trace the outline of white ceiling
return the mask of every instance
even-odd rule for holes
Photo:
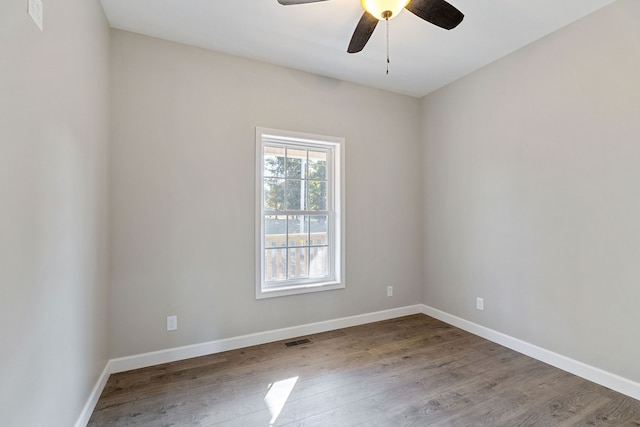
[[[403,94],[420,97],[465,75],[611,3],[616,0],[447,0],[465,14],[465,20],[456,28],[448,32],[426,22],[405,10],[390,22],[390,73],[386,76],[386,40],[384,23],[380,23],[363,52],[348,55],[346,48],[362,12],[360,0],[332,0],[302,5],[282,6],[275,0],[100,0],[112,27],[213,50],[250,58]]]

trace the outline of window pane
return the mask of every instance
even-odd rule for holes
[[[263,151],[264,165],[264,177],[285,177],[285,148],[281,147],[265,146]]]
[[[300,279],[308,277],[307,270],[307,261],[309,249],[305,247],[299,247],[295,248],[289,248],[288,275],[288,279]]]
[[[280,248],[278,249],[266,249],[265,252],[264,266],[265,270],[265,281],[282,281],[286,280],[286,254],[287,252],[285,248]]]
[[[285,210],[285,179],[266,178],[264,181],[264,206],[266,210]]]
[[[314,151],[310,150],[308,156],[308,175],[309,179],[320,180],[326,180],[326,175],[327,153],[323,151]]]
[[[306,157],[307,153],[306,150],[288,149],[287,152],[287,178],[305,178],[306,161]]]
[[[265,235],[266,239],[265,241],[266,245],[265,248],[277,246],[278,247],[285,246],[286,220],[286,216],[280,215],[265,215]]]
[[[321,277],[328,276],[329,272],[328,265],[328,247],[312,247],[309,252],[310,254],[310,258],[309,277]]]
[[[310,228],[311,237],[310,246],[323,246],[329,244],[328,239],[328,217],[323,215],[315,215],[309,217],[310,223]]]
[[[293,247],[296,246],[308,246],[309,228],[309,217],[296,215],[297,216],[288,216],[288,245]]]
[[[303,195],[305,192],[304,186],[306,181],[295,179],[291,180],[286,180],[286,203],[287,201],[286,210],[304,210],[304,202]]]
[[[308,181],[308,203],[307,210],[327,210],[327,183],[324,181]]]

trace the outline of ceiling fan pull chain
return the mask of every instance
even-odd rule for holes
[[[389,72],[390,55],[389,52],[389,20],[390,19],[386,18],[386,48],[387,54],[386,67],[386,73],[388,76]]]

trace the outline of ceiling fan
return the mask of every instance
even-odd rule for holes
[[[361,0],[364,12],[357,25],[348,46],[347,53],[359,53],[365,46],[375,29],[379,21],[383,20],[388,21],[398,15],[402,10],[406,9],[424,20],[444,29],[450,30],[454,28],[463,20],[464,16],[459,10],[444,0]],[[327,0],[276,0],[282,5],[297,5],[318,2]]]

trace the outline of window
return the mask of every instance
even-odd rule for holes
[[[256,128],[256,135],[256,233],[256,272],[256,298],[263,298],[334,289],[344,288],[344,150],[344,139],[261,128]]]

